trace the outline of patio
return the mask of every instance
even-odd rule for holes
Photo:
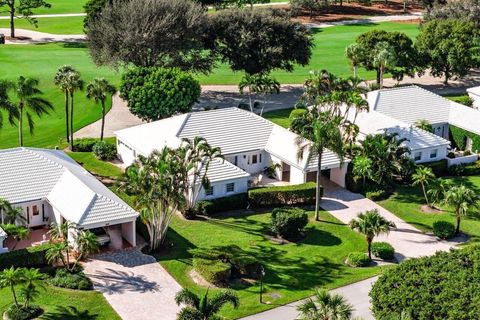
[[[29,235],[27,239],[21,240],[17,243],[13,238],[9,236],[5,241],[4,245],[8,248],[9,251],[16,250],[24,249],[29,247],[36,246],[40,245],[49,241],[50,237],[48,233],[49,228],[40,228],[38,229],[30,229]]]

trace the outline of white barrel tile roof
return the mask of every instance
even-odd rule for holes
[[[215,159],[210,162],[208,170],[207,175],[211,183],[212,182],[223,181],[233,179],[246,178],[251,175],[226,160],[222,159]],[[202,175],[206,171],[204,166],[201,170]]]

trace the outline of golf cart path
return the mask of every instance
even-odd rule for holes
[[[85,35],[65,35],[53,34],[35,31],[23,29],[17,29],[16,27],[15,32],[16,36],[22,39],[6,40],[6,44],[34,44],[39,43],[62,42],[74,42],[85,41],[86,39]],[[0,28],[0,34],[9,35],[10,33],[10,28]]]

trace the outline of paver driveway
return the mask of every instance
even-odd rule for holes
[[[96,256],[84,264],[85,272],[93,282],[95,289],[103,293],[107,300],[123,320],[174,320],[180,308],[176,304],[174,298],[176,293],[181,290],[181,286],[168,274],[152,256],[145,255],[137,250],[127,250]]]

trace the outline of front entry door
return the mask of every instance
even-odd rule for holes
[[[43,214],[41,211],[43,206],[39,205],[32,205],[27,207],[27,213],[30,227],[40,226],[45,224],[43,220]]]

